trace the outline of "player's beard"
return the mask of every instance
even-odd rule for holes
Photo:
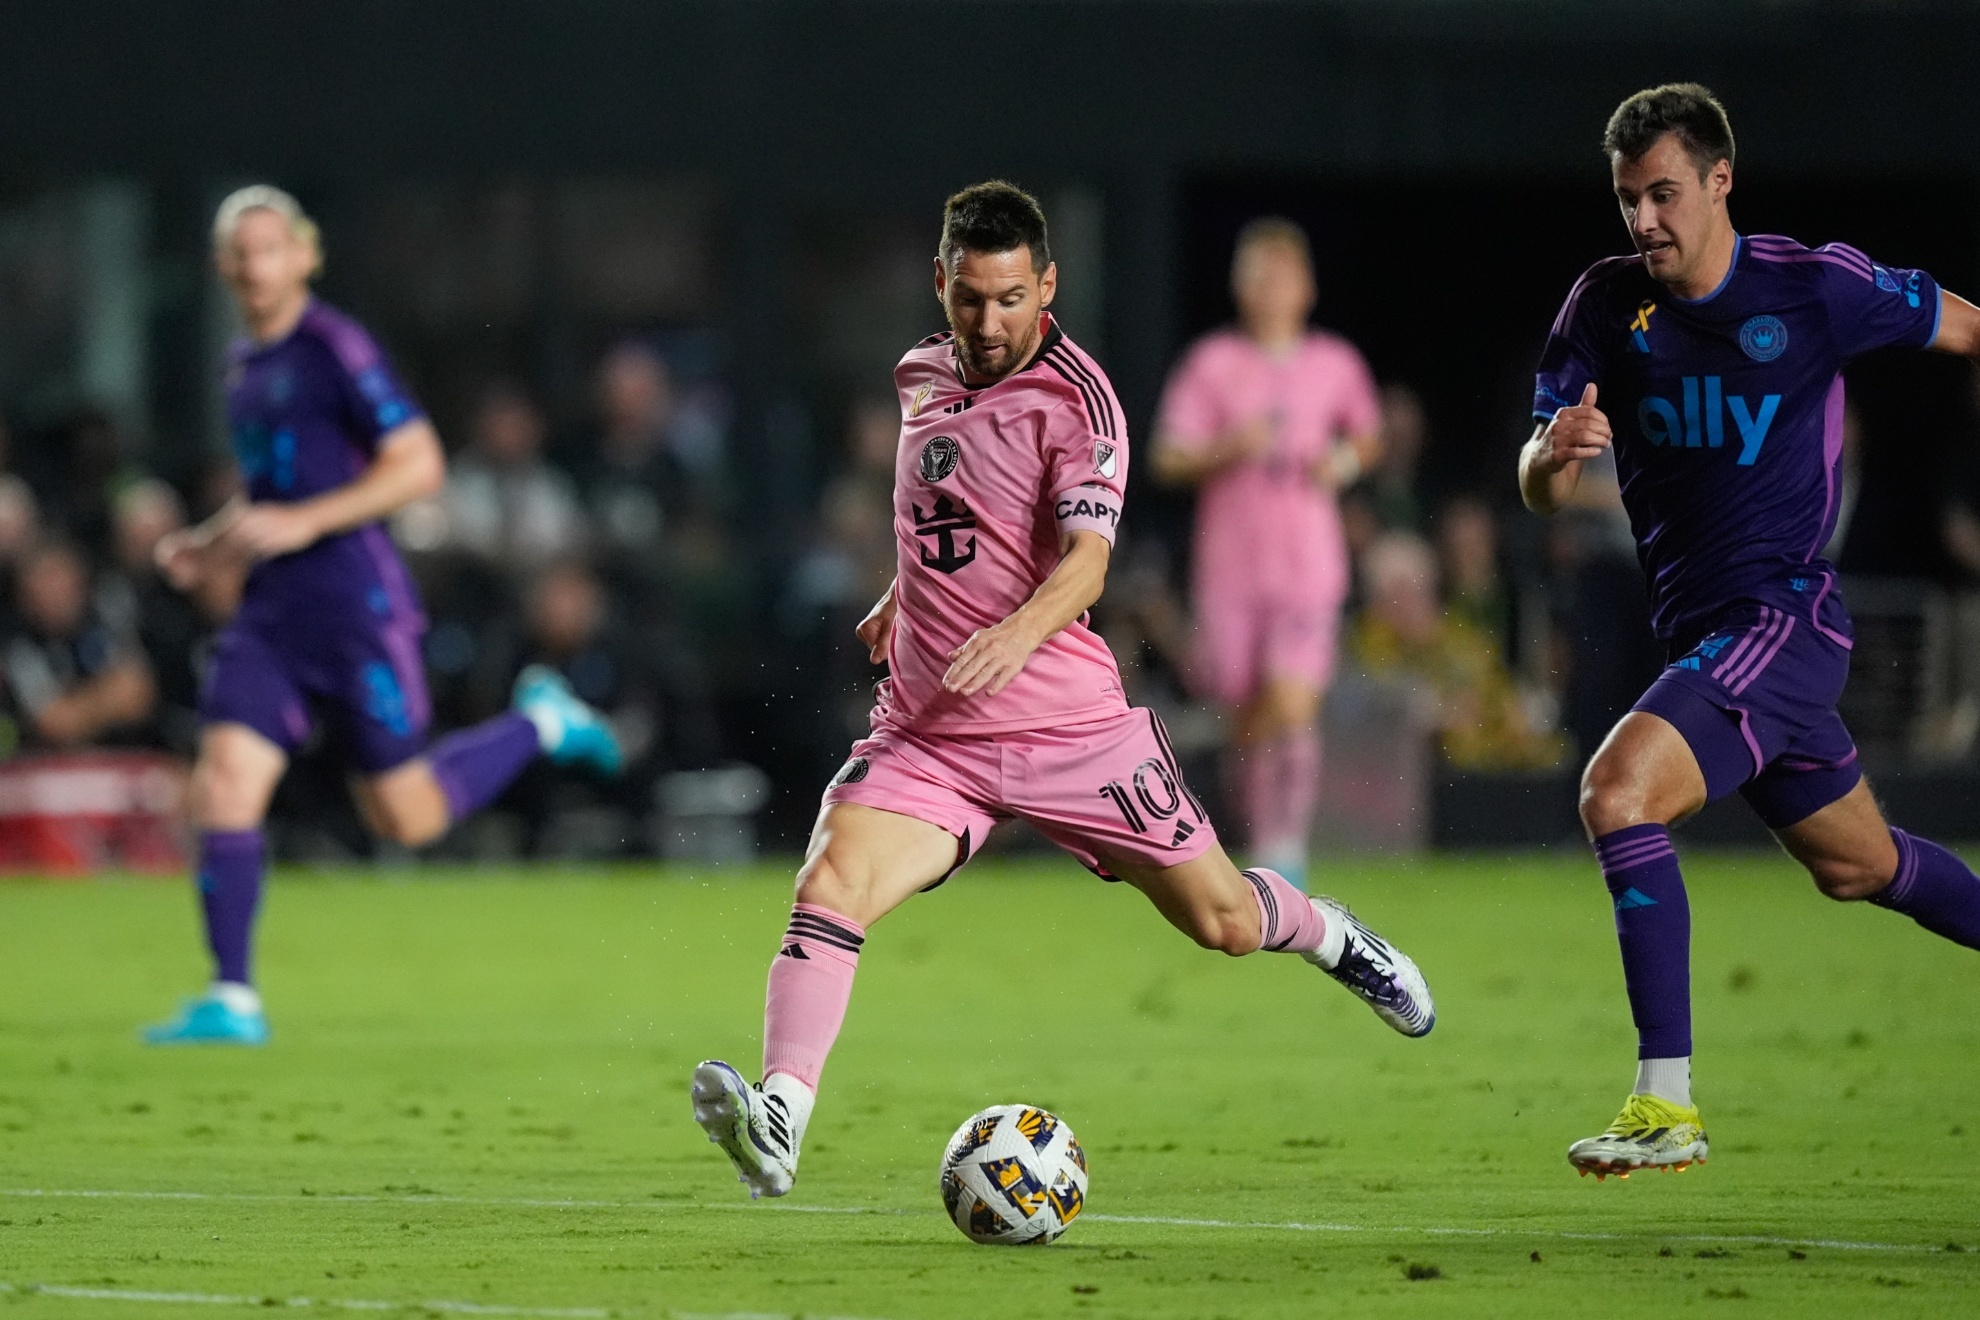
[[[956,329],[956,345],[966,374],[991,381],[999,380],[1008,375],[1030,356],[1039,334],[1034,325],[1030,335],[1022,341],[1013,339],[998,347],[1008,348],[1009,356],[1004,358],[1002,366],[994,366],[984,359],[980,347],[960,330]]]

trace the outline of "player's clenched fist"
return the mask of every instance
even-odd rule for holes
[[[1613,435],[1608,418],[1596,405],[1597,385],[1591,381],[1585,387],[1579,403],[1560,409],[1546,429],[1544,441],[1536,457],[1544,471],[1558,471],[1570,463],[1595,457],[1611,446]]]

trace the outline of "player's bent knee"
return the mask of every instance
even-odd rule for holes
[[[827,908],[837,912],[847,912],[860,905],[860,892],[833,862],[828,851],[807,860],[797,874],[794,901]]]
[[[1598,754],[1585,769],[1581,782],[1578,801],[1579,816],[1588,834],[1594,838],[1651,820],[1647,798],[1637,776],[1632,774],[1620,758]]]

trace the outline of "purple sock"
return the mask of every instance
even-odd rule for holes
[[[1687,897],[1678,862],[1665,826],[1641,823],[1598,837],[1593,843],[1613,903],[1628,995],[1639,1036],[1639,1058],[1675,1059],[1692,1055],[1689,973],[1690,922]]]
[[[466,729],[445,736],[429,750],[428,759],[450,807],[450,824],[467,817],[493,801],[541,751],[537,728],[523,713],[509,711]]]
[[[248,984],[253,928],[261,894],[264,865],[264,840],[260,829],[227,832],[205,832],[200,835],[197,877],[209,945],[216,961],[216,980]]]
[[[1931,932],[1970,948],[1980,948],[1980,878],[1953,853],[1933,842],[1892,827],[1891,834],[1900,856],[1896,873],[1889,886],[1869,901],[1907,916]]]

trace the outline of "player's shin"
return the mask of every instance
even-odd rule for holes
[[[1238,782],[1253,855],[1260,865],[1277,871],[1294,884],[1304,883],[1305,846],[1304,825],[1297,819],[1300,805],[1295,792],[1298,752],[1291,734],[1279,733],[1247,743],[1239,749]]]
[[[1898,849],[1898,868],[1889,886],[1869,900],[1873,903],[1910,917],[1925,929],[1969,948],[1980,948],[1980,879],[1959,857],[1937,844],[1892,827],[1890,833]]]
[[[1690,923],[1688,901],[1677,858],[1664,825],[1642,823],[1600,836],[1593,842],[1613,904],[1628,996],[1639,1039],[1638,1093],[1656,1094],[1682,1107],[1691,1105],[1689,1060],[1692,1050],[1689,975]]]
[[[522,712],[510,711],[442,738],[429,750],[428,758],[448,805],[450,822],[457,822],[487,806],[514,781],[542,749],[538,727]]]
[[[207,831],[200,835],[197,878],[208,943],[215,962],[215,982],[221,986],[249,986],[253,930],[261,896],[266,851],[261,829],[235,831]]]
[[[815,1095],[824,1064],[842,1025],[852,989],[865,932],[861,926],[831,909],[808,903],[796,903],[778,955],[773,958],[768,979],[765,1016],[763,1072],[766,1083],[778,1073],[794,1079]]]

